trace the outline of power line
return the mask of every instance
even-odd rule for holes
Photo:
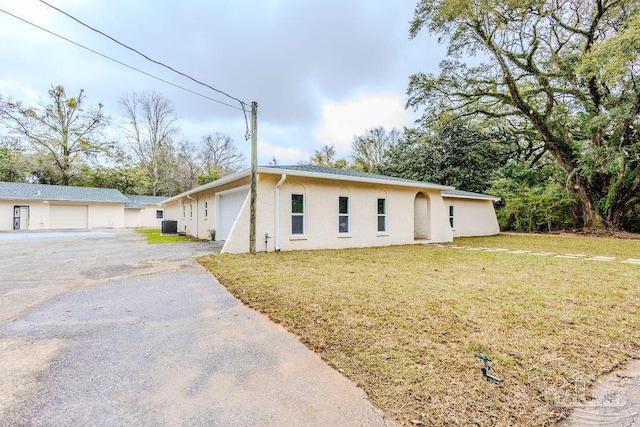
[[[198,80],[159,61],[153,59],[138,50],[123,43],[111,36],[87,24],[66,12],[50,4],[43,0],[39,0],[40,2],[64,15],[85,27],[111,40],[121,46],[136,53],[149,61],[166,68],[195,82],[227,97],[240,103],[243,108],[248,103],[246,103],[235,97],[210,85]]]
[[[246,111],[244,107],[246,104],[241,102],[241,107],[236,106],[207,96],[161,78],[139,69],[111,57],[88,47],[74,41],[29,21],[4,10],[0,8],[0,11],[27,24],[39,29],[49,34],[59,38],[72,44],[125,67],[152,78],[195,95],[209,100],[244,112],[246,117]]]

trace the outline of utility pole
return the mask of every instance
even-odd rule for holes
[[[257,188],[257,106],[257,102],[253,101],[251,105],[251,174],[250,197],[250,221],[249,244],[249,252],[254,255],[256,251],[256,210]]]

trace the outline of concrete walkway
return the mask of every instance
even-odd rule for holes
[[[571,253],[539,252],[529,250],[525,250],[502,248],[476,247],[474,246],[462,246],[450,244],[445,245],[441,244],[434,244],[433,247],[451,248],[461,250],[473,251],[496,252],[508,254],[527,255],[543,257],[550,257],[570,259],[580,259],[589,261],[604,262],[619,262],[629,264],[640,265],[640,259],[630,258],[616,259],[618,258],[603,255],[599,256],[588,256],[584,254]]]
[[[129,231],[112,231],[0,239],[0,422],[1,426],[26,425],[66,426],[71,425],[110,425],[305,426],[380,426],[396,424],[369,403],[363,391],[327,365],[289,333],[260,314],[239,303],[208,272],[194,261],[194,257],[214,250],[208,243],[161,245],[147,245],[143,236]]]

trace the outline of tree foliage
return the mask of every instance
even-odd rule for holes
[[[21,102],[15,102],[10,100],[0,101],[0,119],[13,135],[21,139],[30,146],[32,151],[44,152],[53,165],[53,171],[50,176],[52,183],[68,185],[81,163],[101,152],[108,152],[112,145],[103,141],[101,132],[109,122],[108,118],[104,116],[101,103],[97,108],[84,109],[85,93],[81,89],[77,97],[67,97],[64,87],[58,85],[51,88],[48,92],[49,98],[48,103],[42,102],[32,107],[23,106]]]
[[[533,168],[516,161],[510,161],[497,171],[487,192],[502,198],[496,210],[499,223],[502,230],[513,230],[521,232],[550,231],[560,229],[574,228],[580,224],[576,221],[579,205],[574,193],[570,192],[566,187],[553,176],[554,172],[563,175],[562,171],[554,171],[554,167]]]
[[[423,0],[417,6],[410,32],[413,37],[424,28],[448,43],[448,58],[440,64],[440,75],[415,74],[410,78],[409,105],[425,109],[424,122],[430,124],[440,121],[442,117],[482,117],[488,124],[527,134],[527,139],[540,141],[569,179],[569,186],[580,202],[582,216],[586,226],[606,225],[619,228],[626,214],[640,203],[640,67],[638,41],[640,34],[640,4],[635,0],[516,0],[500,2],[485,0],[470,2],[462,0]],[[477,54],[480,64],[467,64],[462,59]]]
[[[382,174],[420,181],[426,181],[449,185],[465,190],[482,192],[486,189],[493,172],[500,165],[501,159],[500,153],[496,146],[492,144],[493,136],[478,131],[461,122],[452,122],[437,130],[413,129],[406,130],[404,140],[390,148],[381,164],[376,167],[375,171]]]
[[[346,159],[340,158],[336,159],[336,153],[334,145],[324,145],[318,149],[314,151],[314,154],[310,158],[308,163],[319,166],[323,166],[335,168],[344,169],[348,167]]]

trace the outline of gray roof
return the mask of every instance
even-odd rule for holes
[[[498,201],[502,199],[499,197],[484,194],[459,190],[449,190],[447,191],[443,191],[442,194],[445,197],[459,198],[482,199],[489,200]]]
[[[269,166],[263,166],[260,168],[271,168],[281,170],[287,170],[307,172],[325,174],[341,176],[381,180],[394,182],[411,183],[432,186],[441,186],[438,184],[427,182],[411,180],[402,178],[370,173],[361,172],[352,170],[327,167],[307,164],[301,164],[299,165],[287,165],[283,166],[279,165]]]
[[[121,192],[115,189],[80,187],[56,185],[35,184],[4,182],[0,182],[0,199],[21,200],[73,201],[88,202],[105,202],[128,203],[129,199],[124,196]]]
[[[154,204],[152,205],[158,204],[168,199],[168,197],[160,196],[135,195],[134,195],[124,194],[129,199],[130,203],[124,206],[128,208],[132,208],[145,209],[142,205],[149,204]]]

